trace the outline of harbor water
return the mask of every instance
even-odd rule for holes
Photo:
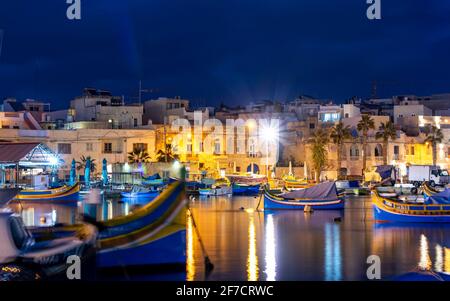
[[[376,223],[373,219],[370,197],[348,196],[345,210],[317,211],[310,213],[292,210],[264,211],[261,197],[197,197],[189,202],[193,214],[187,218],[186,252],[187,258],[186,271],[176,273],[160,271],[141,271],[136,274],[126,272],[118,275],[103,275],[102,277],[127,280],[305,280],[310,281],[367,280],[366,272],[371,263],[366,262],[369,256],[374,255],[379,257],[381,264],[381,278],[385,280],[392,279],[399,275],[421,268],[450,273],[450,225]],[[78,213],[94,215],[98,219],[103,220],[126,214],[144,204],[145,200],[121,199],[106,199],[96,191],[81,197],[81,201],[75,201],[70,204],[26,203],[12,205],[15,210],[21,213],[26,224],[30,226],[49,225],[56,223],[76,223]],[[204,270],[204,256],[195,226],[196,226],[207,253],[215,268],[207,274]]]

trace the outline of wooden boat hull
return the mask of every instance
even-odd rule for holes
[[[335,200],[328,201],[320,200],[284,200],[280,198],[264,193],[264,209],[276,209],[274,210],[286,209],[293,210],[291,209],[302,210],[307,206],[309,206],[314,210],[337,210],[344,209],[345,205],[345,198],[341,197]]]
[[[403,222],[426,223],[446,223],[450,222],[450,205],[433,205],[411,204],[404,204],[398,203],[386,198],[384,198],[377,193],[379,192],[373,192],[372,197],[374,218],[379,221]]]
[[[78,182],[72,186],[65,186],[53,189],[43,190],[21,190],[17,195],[15,199],[18,200],[43,201],[64,201],[68,200],[70,201],[77,200],[79,195],[80,188]]]
[[[177,265],[184,267],[186,260],[186,200],[184,183],[176,182],[172,184],[150,203],[127,216],[116,218],[106,222],[100,223],[99,250],[97,254],[97,267],[102,268],[113,268],[127,266]]]
[[[258,195],[259,193],[260,187],[259,183],[258,185],[247,185],[233,184],[232,189],[232,194],[235,195],[245,195],[249,196]]]

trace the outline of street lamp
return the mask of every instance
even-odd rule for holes
[[[263,125],[261,128],[260,132],[260,136],[266,144],[266,174],[268,179],[269,177],[269,143],[272,142],[276,143],[276,141],[278,137],[278,127],[276,127],[269,125]]]

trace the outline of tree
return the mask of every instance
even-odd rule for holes
[[[329,141],[329,137],[327,132],[322,129],[317,129],[313,134],[309,140],[309,142],[311,145],[312,157],[313,165],[315,172],[316,182],[319,182],[320,174],[327,164],[328,158],[327,145]]]
[[[333,143],[337,145],[337,177],[339,178],[341,167],[342,157],[341,157],[343,150],[344,141],[351,138],[351,130],[349,126],[344,126],[344,125],[341,120],[339,123],[334,126],[331,130],[330,137]]]
[[[132,164],[135,163],[145,163],[149,162],[151,158],[147,151],[145,150],[138,150],[136,149],[131,152],[128,153],[128,163]]]
[[[171,145],[167,145],[165,151],[161,149],[159,150],[158,151],[156,155],[156,160],[159,162],[166,162],[166,158],[167,158],[167,162],[172,162],[179,159],[179,157],[178,155],[173,153],[172,147]]]
[[[383,141],[383,164],[386,165],[388,164],[388,154],[389,140],[395,140],[397,137],[396,130],[393,122],[389,121],[385,123],[381,123],[379,130],[376,134],[376,139],[382,139]]]
[[[427,134],[425,141],[426,143],[430,143],[432,147],[433,165],[434,166],[436,166],[437,162],[437,144],[442,142],[444,138],[442,131],[437,127],[433,125],[428,125],[426,130]]]
[[[366,164],[367,154],[366,156],[367,150],[367,144],[368,134],[369,130],[374,129],[375,129],[375,124],[373,119],[368,115],[362,115],[361,119],[358,123],[357,125],[357,129],[360,133],[362,140],[362,145],[363,149],[362,153],[363,157],[363,166],[362,170],[363,176],[364,176],[366,169]]]
[[[85,169],[87,161],[88,160],[90,159],[90,169],[93,174],[96,170],[96,166],[95,159],[92,159],[91,156],[89,156],[85,157],[84,155],[80,157],[80,161],[78,161],[76,162],[77,166],[78,167],[76,167],[78,171]]]

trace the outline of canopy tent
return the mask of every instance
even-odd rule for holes
[[[56,153],[52,151],[49,147],[41,143],[34,142],[32,143],[0,143],[0,165],[4,167],[12,167],[16,166],[25,167],[31,167],[54,166],[59,164],[63,162]]]
[[[425,202],[428,204],[450,204],[450,189],[446,188],[445,190],[434,195],[429,197],[427,201]]]
[[[376,171],[380,176],[382,179],[383,180],[390,178],[395,178],[395,174],[394,177],[392,174],[394,170],[394,167],[391,165],[380,165],[382,166],[377,166]]]
[[[313,187],[300,190],[297,190],[282,194],[279,196],[287,199],[304,199],[327,200],[334,200],[338,198],[338,194],[335,182],[325,182],[314,186]]]

